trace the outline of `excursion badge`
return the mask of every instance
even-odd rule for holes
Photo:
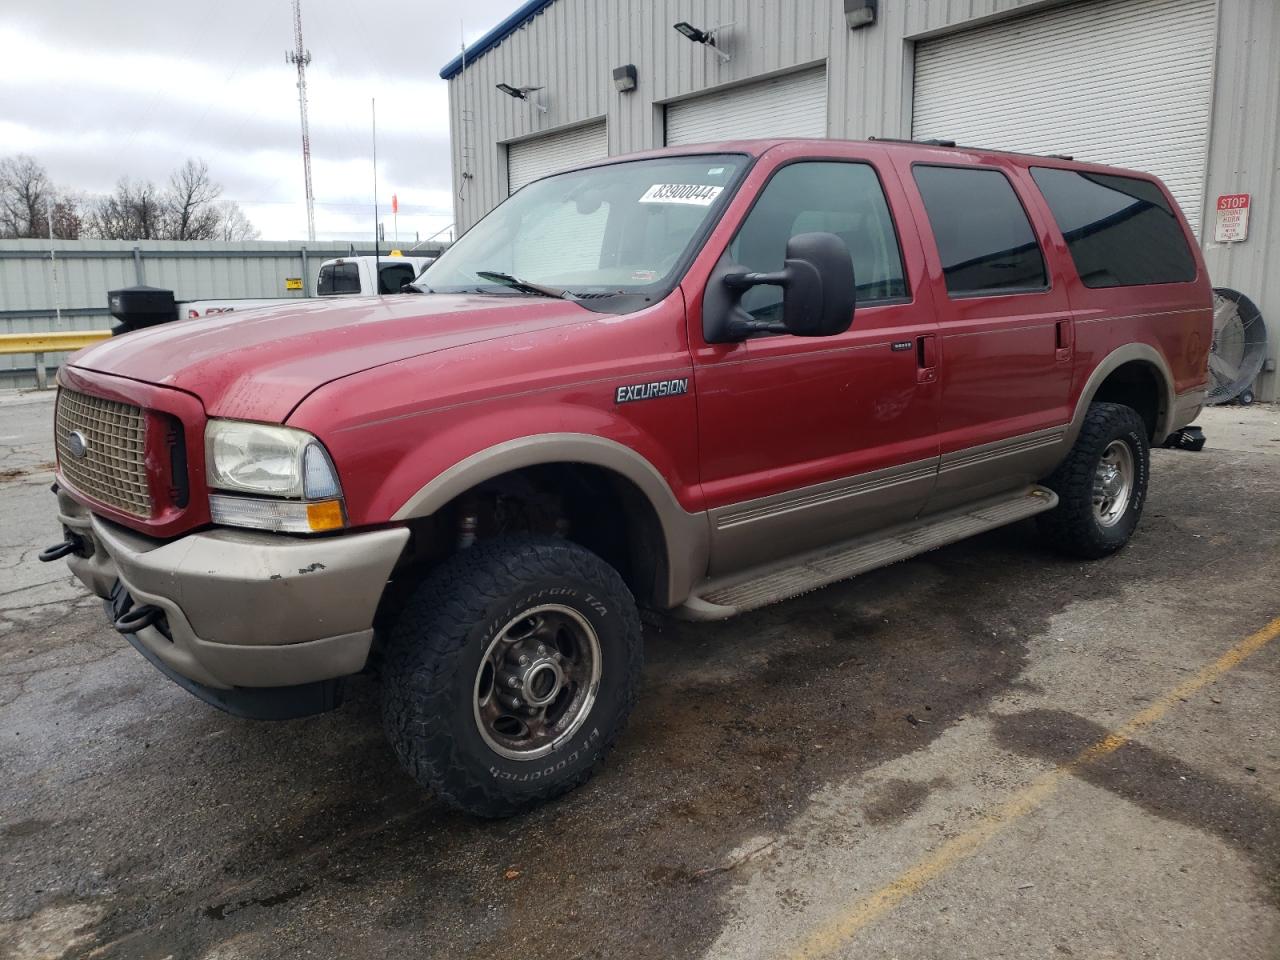
[[[687,394],[688,390],[688,378],[673,379],[621,386],[616,389],[615,402],[620,404],[663,397]]]

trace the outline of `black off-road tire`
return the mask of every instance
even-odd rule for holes
[[[1145,423],[1133,408],[1118,403],[1096,402],[1090,405],[1080,433],[1068,456],[1043,483],[1058,495],[1059,503],[1053,510],[1040,514],[1037,519],[1040,532],[1054,548],[1070,556],[1085,559],[1097,559],[1115,552],[1127,543],[1138,524],[1147,495],[1150,466],[1149,440]],[[1110,526],[1100,523],[1094,508],[1095,475],[1104,452],[1116,440],[1126,443],[1132,453],[1134,470],[1133,488],[1123,514]]]
[[[383,663],[382,710],[385,731],[402,765],[416,780],[449,805],[480,817],[510,817],[587,782],[623,729],[636,699],[642,665],[641,627],[634,598],[616,571],[593,553],[573,543],[549,537],[517,537],[482,542],[453,556],[430,574],[406,602],[391,631]],[[597,696],[580,728],[567,741],[540,759],[509,759],[492,749],[482,735],[474,711],[476,675],[488,644],[502,627],[523,611],[549,601],[574,609],[589,622],[599,640],[601,672]]]

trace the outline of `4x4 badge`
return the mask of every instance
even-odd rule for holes
[[[616,389],[615,402],[619,404],[662,397],[686,394],[688,390],[688,378],[683,378],[620,386]]]

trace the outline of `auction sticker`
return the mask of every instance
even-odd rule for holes
[[[645,203],[664,203],[709,206],[722,193],[723,187],[710,185],[682,184],[655,184],[648,189],[638,202]]]

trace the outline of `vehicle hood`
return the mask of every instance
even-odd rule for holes
[[[573,302],[520,296],[430,294],[348,298],[341,301],[308,301],[159,325],[114,338],[73,355],[71,366],[180,389],[199,397],[210,416],[282,422],[304,397],[326,383],[388,363],[455,347],[590,320],[594,314]]]

